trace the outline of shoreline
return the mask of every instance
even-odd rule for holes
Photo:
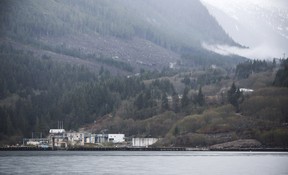
[[[238,152],[236,151],[243,152],[288,152],[288,148],[219,148],[215,149],[209,148],[199,148],[179,147],[90,147],[92,148],[87,147],[83,147],[65,148],[56,148],[52,149],[52,147],[45,148],[31,147],[0,147],[0,151],[215,151],[221,151],[226,152],[233,151]]]

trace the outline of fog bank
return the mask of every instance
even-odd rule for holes
[[[277,58],[282,58],[283,56],[284,51],[280,49],[274,47],[270,47],[272,46],[267,44],[258,45],[257,47],[247,48],[242,48],[225,45],[211,45],[206,43],[202,43],[202,47],[210,51],[212,51],[222,55],[237,55],[245,57],[252,59],[262,59],[271,60],[276,57]]]

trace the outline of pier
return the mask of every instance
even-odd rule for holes
[[[170,147],[172,148],[166,147],[94,147],[90,148],[84,147],[80,147],[78,148],[69,148],[66,150],[71,151],[187,151],[186,148],[178,147]]]
[[[35,147],[0,147],[0,151],[57,151],[61,150],[66,151],[188,151],[186,148],[182,147],[75,147],[67,148],[63,149],[57,148],[52,149],[52,147],[45,148]]]
[[[45,148],[41,147],[30,147],[22,146],[16,147],[12,146],[14,147],[0,147],[0,151],[226,151],[237,152],[241,151],[246,152],[288,152],[288,148],[235,148],[217,149],[201,148],[197,148],[177,147],[80,147],[60,148],[55,148],[49,147]]]
[[[26,147],[18,146],[20,147],[16,147],[12,146],[14,147],[0,147],[0,151],[52,151],[52,148],[50,147],[46,148],[36,147],[28,147],[24,146]]]

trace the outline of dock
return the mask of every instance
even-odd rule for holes
[[[12,146],[14,147],[0,147],[0,151],[211,151],[230,152],[260,152],[288,152],[288,148],[230,148],[218,149],[202,148],[198,148],[178,147],[80,147],[60,148],[55,148],[49,147],[45,148],[41,147],[30,147],[22,146],[16,147]]]
[[[186,148],[182,147],[94,147],[90,148],[84,147],[81,147],[77,148],[69,148],[66,150],[71,151],[187,151]]]
[[[35,147],[0,147],[0,151],[60,151],[58,150],[67,151],[187,151],[187,149],[183,147],[80,147],[62,148],[56,148],[52,149],[52,147],[45,148]]]
[[[14,147],[0,147],[0,151],[52,151],[52,147],[45,148],[37,147],[30,147],[22,146],[16,147],[12,146]]]

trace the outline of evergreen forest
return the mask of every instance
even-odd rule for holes
[[[145,137],[164,138],[156,144],[160,146],[195,147],[206,147],[217,144],[243,139],[255,139],[265,147],[288,147],[288,141],[288,88],[288,58],[276,58],[269,60],[260,60],[233,55],[222,55],[203,49],[202,43],[223,44],[245,48],[234,41],[229,36],[198,0],[184,0],[181,4],[171,0],[148,1],[120,0],[45,0],[33,1],[2,0],[0,6],[0,146],[21,144],[23,138],[30,138],[32,133],[43,133],[44,138],[48,135],[49,129],[56,128],[59,121],[63,121],[65,130],[84,131],[95,133],[123,133],[128,139],[134,137]]]

